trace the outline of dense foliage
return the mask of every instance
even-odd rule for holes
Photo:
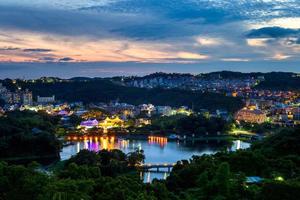
[[[153,89],[146,89],[121,86],[104,79],[95,78],[87,81],[77,81],[71,80],[62,82],[58,81],[49,83],[38,81],[34,83],[26,82],[19,80],[15,85],[9,80],[5,80],[4,85],[5,85],[13,89],[16,85],[22,88],[27,88],[32,91],[35,98],[37,95],[44,96],[48,96],[55,95],[57,99],[71,102],[82,101],[86,103],[95,102],[108,102],[119,99],[120,101],[136,105],[146,103],[151,103],[155,105],[161,105],[178,107],[181,106],[188,106],[197,110],[205,108],[212,110],[221,109],[226,109],[229,111],[235,111],[242,107],[242,101],[237,98],[227,97],[221,94],[196,92],[192,91],[173,89],[168,90],[159,88]]]
[[[273,73],[269,73],[264,76],[265,77],[265,81],[261,82],[257,87],[257,89],[261,89],[280,90],[295,90],[299,91],[300,89],[300,77],[298,76],[294,76],[296,75],[292,73],[274,72]]]
[[[163,133],[173,132],[179,134],[193,134],[196,136],[217,135],[219,133],[224,133],[229,130],[230,123],[218,117],[213,117],[209,118],[202,115],[192,115],[188,116],[184,115],[175,115],[171,116],[158,117],[152,120],[152,124],[141,128],[142,131],[151,131],[159,130]]]
[[[27,199],[36,200],[52,199],[89,200],[171,200],[181,199],[186,200],[202,199],[207,200],[242,200],[297,200],[300,194],[300,137],[299,128],[294,130],[285,130],[253,145],[251,149],[234,152],[221,152],[214,155],[193,156],[191,160],[179,161],[166,181],[155,180],[150,184],[144,184],[139,178],[138,174],[133,171],[133,166],[143,160],[143,152],[137,151],[127,155],[118,150],[94,152],[84,150],[64,163],[61,167],[57,167],[51,175],[41,172],[35,163],[26,167],[22,166],[9,165],[0,162],[0,199],[19,200]],[[246,176],[259,176],[264,179],[259,183],[246,183]]]
[[[8,165],[5,163],[0,163],[0,199],[5,199],[22,200],[26,199],[37,200],[63,199],[70,200],[87,200],[91,199],[106,200],[122,200],[133,199],[148,200],[157,199],[156,196],[163,196],[166,190],[164,185],[153,185],[149,188],[143,184],[138,175],[132,170],[134,165],[140,163],[144,159],[143,152],[136,151],[126,155],[122,152],[118,150],[109,151],[103,150],[97,153],[84,150],[69,160],[61,167],[55,170],[54,174],[50,176],[40,171],[35,164],[31,164],[27,168],[23,166]]]
[[[299,128],[295,130],[285,130],[266,139],[254,145],[251,149],[234,152],[221,152],[211,156],[195,156],[189,161],[179,162],[175,167],[166,182],[167,188],[171,191],[178,195],[183,199],[267,199],[298,199],[300,192],[300,154],[299,150],[300,144],[299,142],[300,136]],[[262,183],[256,184],[245,184],[246,176],[259,176],[265,179]]]
[[[5,116],[0,118],[0,159],[9,159],[18,161],[24,159],[43,158],[50,158],[57,159],[59,158],[60,144],[54,135],[55,131],[56,125],[59,119],[50,116],[45,113],[40,112],[38,113],[26,111],[26,112],[15,111],[13,112],[8,112]]]
[[[253,133],[264,134],[266,135],[271,133],[278,132],[278,130],[282,129],[283,128],[279,125],[267,122],[265,122],[261,124],[251,123],[245,122],[241,121],[243,122],[239,122],[239,124],[236,124],[237,127],[248,131]]]
[[[91,152],[87,150],[83,150],[79,152],[76,156],[71,157],[70,159],[66,161],[65,166],[69,166],[71,164],[81,165],[94,166],[98,166],[100,171],[102,175],[107,176],[116,176],[117,174],[121,174],[133,169],[136,164],[139,164],[144,162],[145,157],[142,151],[137,150],[133,152],[126,154],[119,150],[116,149],[111,151],[103,150],[102,150],[98,152]]]

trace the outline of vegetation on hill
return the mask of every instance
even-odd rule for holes
[[[273,72],[272,73],[268,73],[264,75],[265,79],[265,81],[263,81],[255,88],[260,89],[281,90],[295,90],[300,91],[300,77],[293,73]]]
[[[170,175],[167,179],[166,184],[168,189],[182,198],[180,199],[279,199],[297,199],[300,193],[300,184],[299,180],[300,176],[300,163],[299,141],[300,137],[299,128],[294,130],[285,130],[266,139],[254,145],[251,149],[234,152],[221,152],[211,156],[195,156],[189,161],[184,161],[177,164]],[[265,180],[257,184],[247,184],[245,181],[247,176],[259,176]]]
[[[51,117],[45,113],[26,112],[15,111],[13,112],[8,112],[5,116],[0,118],[0,159],[8,159],[17,161],[21,160],[41,158],[45,157],[55,159],[59,159],[60,145],[54,134],[55,132],[56,125],[59,119]]]
[[[152,119],[152,124],[147,126],[141,127],[139,131],[147,132],[148,131],[155,131],[160,130],[161,133],[168,133],[173,132],[179,134],[194,134],[194,136],[199,137],[209,135],[217,135],[217,133],[224,133],[228,131],[230,127],[230,123],[226,121],[221,118],[214,117],[208,118],[201,115],[192,115],[188,116],[184,115],[175,115],[171,116],[166,116]]]
[[[27,88],[32,91],[35,98],[37,95],[44,96],[56,95],[56,99],[73,102],[78,101],[82,101],[86,103],[95,102],[109,102],[117,99],[120,101],[136,105],[146,103],[151,103],[156,105],[181,106],[185,105],[196,110],[205,108],[207,109],[214,110],[222,108],[233,112],[241,108],[243,104],[241,100],[237,98],[227,97],[221,94],[196,92],[183,90],[173,89],[170,90],[158,88],[154,89],[146,89],[122,86],[114,84],[110,81],[96,78],[89,81],[62,81],[64,82],[57,81],[49,83],[38,81],[34,83],[22,81],[19,81],[15,84],[22,88]],[[10,81],[7,79],[5,85],[12,85]]]

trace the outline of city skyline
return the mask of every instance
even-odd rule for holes
[[[101,77],[124,75],[144,75],[160,71],[164,72],[199,73],[226,70],[248,72],[258,71],[263,72],[278,71],[299,72],[300,32],[300,2],[292,0],[235,1],[218,1],[198,0],[176,1],[166,0],[162,1],[148,0],[135,1],[131,0],[105,0],[99,1],[89,0],[57,1],[37,0],[33,2],[29,0],[1,0],[0,5],[0,78],[37,78],[43,76],[56,76],[64,78],[68,78],[76,76]]]

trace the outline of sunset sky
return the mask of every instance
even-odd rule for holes
[[[219,70],[250,71],[289,71],[300,72],[300,0],[294,0],[158,0],[0,0],[0,78],[14,77],[34,78],[42,76],[57,76],[61,77],[86,76],[143,75],[158,71],[199,73]]]

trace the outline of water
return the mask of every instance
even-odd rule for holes
[[[85,138],[81,140],[75,138],[70,145],[64,147],[60,155],[62,160],[68,159],[83,149],[88,149],[92,151],[98,151],[102,149],[119,149],[126,153],[127,153],[140,149],[144,150],[145,158],[146,156],[145,163],[150,163],[154,164],[163,163],[175,163],[180,160],[189,159],[194,155],[212,154],[225,148],[229,150],[235,151],[237,149],[241,149],[248,148],[251,144],[238,140],[232,142],[228,142],[223,140],[210,140],[198,142],[194,141],[186,142],[181,142],[173,140],[169,140],[165,137],[149,137],[143,140],[141,139],[125,139],[113,137],[92,137],[90,138]],[[140,175],[145,178],[144,179],[145,182],[149,182],[155,178],[161,179],[165,179],[168,175],[167,169],[162,169],[162,172],[146,172]]]

